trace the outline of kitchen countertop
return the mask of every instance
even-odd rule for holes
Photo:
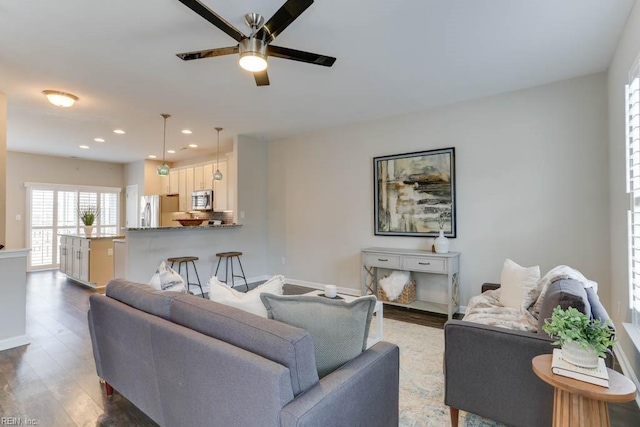
[[[88,236],[87,236],[83,234],[57,234],[60,236],[74,237],[81,238],[86,238],[91,240],[112,239],[120,239],[125,238],[125,235],[119,234],[94,235]]]
[[[220,225],[210,225],[188,226],[175,226],[153,227],[125,228],[123,229],[130,232],[135,231],[153,231],[176,230],[208,230],[224,228],[232,228],[241,227],[241,224],[224,224]]]

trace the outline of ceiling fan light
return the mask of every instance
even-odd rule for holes
[[[259,72],[265,70],[267,67],[267,63],[266,59],[256,52],[246,52],[240,56],[239,65],[244,69],[251,72]]]
[[[60,107],[69,107],[73,106],[75,102],[79,100],[79,98],[72,94],[59,91],[51,90],[44,90],[42,93],[46,96],[49,102],[54,105]]]
[[[239,60],[239,65],[244,69],[251,72],[259,72],[264,70],[267,68],[266,53],[266,45],[260,40],[253,37],[242,40],[239,44],[239,51],[240,55]]]

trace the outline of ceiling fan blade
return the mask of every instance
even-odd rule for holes
[[[276,57],[308,63],[330,67],[334,64],[337,58],[332,57],[298,50],[276,46],[268,45],[267,48],[268,56]]]
[[[266,68],[265,70],[259,72],[255,72],[253,73],[257,86],[266,86],[270,84]]]
[[[206,58],[214,57],[233,54],[237,54],[239,50],[238,44],[236,46],[220,48],[213,49],[180,53],[176,54],[179,58],[186,61],[191,60]]]
[[[212,24],[239,42],[245,38],[246,36],[217,14],[197,0],[179,0],[179,1]]]
[[[265,42],[268,43],[273,40],[283,31],[315,1],[312,0],[287,0],[283,6],[271,17],[257,33],[257,37],[261,39],[264,37]]]

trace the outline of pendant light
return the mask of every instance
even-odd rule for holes
[[[212,177],[215,180],[222,180],[223,176],[218,167],[219,157],[219,142],[220,136],[219,138],[220,131],[224,129],[220,127],[216,127],[217,135],[217,151],[216,166],[216,170]]]
[[[167,165],[165,161],[166,145],[166,120],[171,116],[168,114],[161,114],[164,120],[163,143],[163,157],[162,164],[158,166],[157,170],[157,174],[160,176],[168,176],[170,171],[170,169],[168,165]]]

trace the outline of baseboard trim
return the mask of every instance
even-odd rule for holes
[[[320,290],[324,290],[326,284],[325,284],[286,277],[285,282],[288,284],[300,286],[307,287]],[[342,287],[337,287],[337,292],[348,295],[356,296],[360,296],[361,294],[357,289]]]
[[[640,382],[638,378],[635,374],[627,357],[619,343],[615,342],[613,346],[613,350],[617,360],[619,362],[624,375],[630,379],[636,385],[636,389],[640,390]],[[637,393],[635,401],[640,409],[640,394]]]
[[[2,351],[13,348],[21,346],[30,344],[30,341],[26,335],[18,336],[1,340],[0,341],[0,351]]]

